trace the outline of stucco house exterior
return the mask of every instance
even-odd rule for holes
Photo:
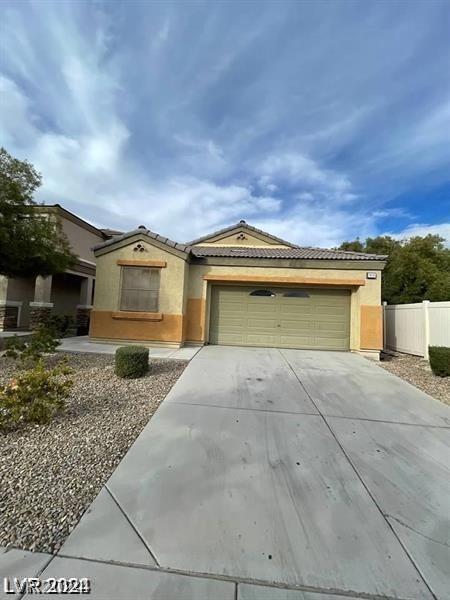
[[[240,221],[236,224],[185,244],[175,242],[142,227],[96,245],[94,249],[97,265],[97,279],[93,309],[91,313],[90,336],[93,341],[128,342],[171,346],[217,344],[341,350],[362,352],[376,359],[382,346],[381,275],[387,256],[303,247],[285,241]]]
[[[117,232],[99,229],[57,204],[55,205],[39,205],[34,208],[44,218],[58,219],[74,253],[77,257],[77,261],[70,270],[53,276],[29,278],[10,278],[0,275],[0,331],[17,329],[22,330],[34,329],[48,314],[68,315],[72,316],[80,330],[87,329],[92,302],[96,270],[95,259],[92,247],[112,237]]]

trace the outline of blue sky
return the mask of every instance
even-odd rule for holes
[[[333,246],[345,239],[387,233],[403,236],[433,232],[450,238],[450,1],[290,2],[188,1],[175,2],[27,1],[1,3],[0,103],[1,142],[13,155],[31,160],[43,173],[44,184],[36,199],[49,203],[57,202],[95,224],[127,230],[141,224],[183,242],[244,218],[253,225],[304,245]]]

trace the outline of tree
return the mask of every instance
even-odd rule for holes
[[[33,200],[34,191],[41,185],[42,177],[29,162],[19,160],[11,156],[4,148],[0,148],[0,273],[9,277],[23,277],[41,275],[45,276],[64,271],[72,265],[76,258],[71,251],[69,243],[58,220],[35,210],[36,204]]]
[[[389,236],[379,236],[375,238],[367,238],[363,245],[358,239],[353,242],[345,242],[338,248],[345,251],[357,243],[358,251],[373,254],[387,254],[388,258],[386,266],[383,272],[382,285],[382,299],[391,304],[399,304],[419,302],[424,300],[437,301],[450,301],[450,249],[445,248],[444,244],[445,240],[438,235],[428,235],[424,237],[417,236],[406,240],[396,240]]]
[[[356,240],[352,241],[347,241],[343,242],[339,248],[340,250],[356,252],[364,252],[364,247],[363,243],[358,239],[360,238],[356,238]]]

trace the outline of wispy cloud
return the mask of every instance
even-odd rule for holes
[[[390,235],[397,239],[408,239],[415,236],[425,236],[429,234],[441,236],[445,241],[445,245],[450,248],[450,222],[446,223],[441,223],[436,225],[418,224],[413,224],[399,232],[391,233],[387,233],[384,235]]]
[[[9,151],[36,164],[45,177],[39,200],[61,203],[98,224],[129,229],[141,223],[181,241],[243,218],[304,245],[336,245],[342,240],[389,230],[402,236],[405,231],[441,231],[448,235],[445,213],[450,213],[450,147],[447,133],[450,128],[450,94],[443,74],[450,70],[445,23],[450,15],[450,6],[435,0],[425,3],[372,3],[369,8],[348,2],[334,2],[332,11],[319,3],[285,3],[241,4],[143,3],[49,2],[4,2],[0,66],[1,142]],[[408,193],[416,197],[423,188],[431,201],[408,202]],[[433,206],[433,188],[439,186],[439,205]]]

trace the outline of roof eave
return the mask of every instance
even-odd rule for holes
[[[174,251],[188,257],[190,248],[183,244],[179,244],[167,238],[146,229],[139,228],[114,237],[100,244],[95,245],[92,249],[95,255],[99,253],[103,254],[113,250],[115,246],[120,246],[129,239],[136,237],[140,237],[148,240],[150,243],[155,242],[159,245],[166,247],[168,251]]]

